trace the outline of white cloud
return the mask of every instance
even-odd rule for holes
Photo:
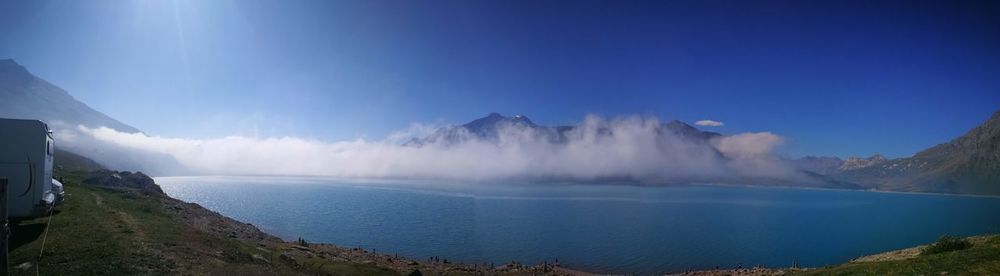
[[[363,139],[330,142],[292,137],[272,138],[257,138],[234,136],[210,139],[186,139],[151,136],[140,133],[123,133],[107,128],[78,127],[73,134],[66,133],[71,147],[87,147],[79,142],[90,140],[138,151],[168,155],[197,174],[256,175],[310,175],[365,178],[421,178],[471,181],[515,179],[556,179],[571,180],[628,179],[649,182],[708,182],[748,175],[776,176],[790,172],[781,161],[773,156],[772,150],[781,143],[781,138],[771,133],[748,133],[718,138],[707,144],[664,133],[658,129],[660,121],[654,118],[628,117],[608,119],[589,115],[577,128],[566,133],[567,142],[558,143],[548,140],[539,130],[514,126],[502,127],[497,141],[483,141],[470,134],[458,143],[430,142],[419,147],[401,145],[411,136],[423,137],[435,128],[416,124],[383,140],[371,141]]]
[[[695,124],[701,126],[720,127],[724,125],[724,123],[716,121],[710,120],[700,120],[696,122],[695,123]]]
[[[770,132],[761,132],[759,133],[746,133],[729,136],[727,136],[714,140],[716,147],[719,151],[728,156],[735,158],[752,158],[770,155],[775,148],[783,142],[782,138]]]

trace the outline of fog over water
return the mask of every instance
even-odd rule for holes
[[[249,175],[303,175],[366,178],[440,179],[467,181],[486,181],[512,179],[537,179],[587,181],[614,179],[654,183],[713,181],[753,177],[785,179],[796,179],[802,177],[773,153],[783,138],[769,132],[744,133],[701,140],[662,131],[662,121],[653,117],[628,116],[611,118],[587,116],[573,129],[565,133],[565,141],[551,141],[541,129],[515,125],[499,125],[497,139],[483,139],[467,132],[458,132],[459,139],[449,142],[433,141],[419,145],[407,145],[405,141],[426,137],[437,128],[419,125],[399,131],[381,140],[360,139],[344,141],[325,141],[295,137],[265,138],[235,136],[207,139],[192,139],[152,136],[141,133],[126,133],[103,127],[91,128],[81,126],[59,129],[60,144],[69,148],[87,148],[97,144],[139,152],[169,156],[194,174]],[[115,160],[97,160],[103,163],[114,163]]]

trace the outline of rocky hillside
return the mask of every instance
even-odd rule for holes
[[[823,156],[808,156],[790,161],[800,169],[823,175],[828,175],[839,172],[841,166],[843,165],[845,161],[837,157]]]
[[[101,166],[119,170],[140,170],[158,175],[184,173],[188,171],[172,157],[168,155],[149,152],[140,152],[110,143],[93,139],[79,133],[76,127],[81,126],[92,128],[107,127],[120,132],[139,133],[138,129],[125,124],[94,109],[72,97],[67,91],[31,73],[23,66],[11,59],[0,59],[0,118],[31,119],[45,121],[54,132],[56,148],[65,154],[58,155],[64,157],[63,164],[69,164],[90,167],[95,164],[72,162],[80,159],[73,156],[86,156],[98,162]],[[64,139],[65,136],[72,136],[76,139]]]
[[[879,165],[884,163],[889,160],[881,154],[877,154],[867,158],[851,157],[844,161],[838,169],[841,171],[847,171],[856,170]]]
[[[842,171],[837,178],[855,182],[874,189],[887,190],[1000,195],[1000,111],[996,111],[986,122],[963,135],[950,141],[919,152],[911,157],[888,160],[878,160],[872,164],[851,170]]]
[[[54,164],[53,168],[56,173],[64,172],[85,171],[93,171],[106,169],[104,166],[90,159],[75,153],[67,151],[57,148],[54,154]]]
[[[133,172],[124,171],[122,172],[103,170],[89,172],[82,183],[93,186],[116,188],[125,188],[134,189],[150,193],[156,195],[165,195],[159,185],[155,184],[154,180],[141,172]]]
[[[140,131],[91,108],[85,104],[77,100],[61,88],[33,75],[23,66],[11,59],[0,59],[0,118],[36,119],[44,121],[51,125],[63,124],[70,126],[82,125],[94,128],[103,126],[124,132],[135,133]]]

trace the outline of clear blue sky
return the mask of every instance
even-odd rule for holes
[[[1000,107],[1000,3],[993,1],[362,1],[0,1],[0,58],[12,58],[97,109],[155,136],[200,138],[228,135],[297,136],[331,141],[363,137],[379,139],[414,122],[463,123],[493,111],[527,115],[540,124],[574,123],[587,114],[615,115],[638,114],[687,121],[710,119],[724,122],[726,126],[710,129],[718,132],[772,131],[789,139],[782,152],[793,157],[807,154],[844,156],[883,153],[892,157],[906,156],[966,132]]]

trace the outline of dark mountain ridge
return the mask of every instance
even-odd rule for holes
[[[965,134],[950,141],[919,152],[910,157],[887,160],[876,165],[848,171],[842,171],[838,178],[862,184],[872,189],[887,190],[978,194],[1000,194],[1000,111],[997,111],[985,122],[969,131]]]
[[[65,124],[69,127],[81,125],[93,128],[104,126],[121,132],[134,133],[141,132],[134,128],[93,109],[85,104],[77,100],[64,90],[44,80],[33,75],[23,66],[11,59],[0,59],[0,117],[22,119],[35,119],[44,121],[51,126],[57,124]]]
[[[925,192],[1000,195],[1000,110],[996,112],[982,124],[970,130],[965,134],[945,143],[939,144],[919,152],[909,157],[890,159],[878,154],[867,158],[851,157],[845,160],[834,157],[814,157],[810,156],[790,161],[800,168],[835,179],[859,184],[867,189],[880,190]]]
[[[451,144],[464,142],[470,139],[479,139],[494,142],[498,141],[504,129],[511,129],[530,130],[535,134],[540,136],[546,141],[553,143],[565,143],[569,141],[568,132],[578,129],[578,126],[545,126],[537,125],[527,117],[522,115],[506,116],[493,112],[484,117],[476,119],[468,123],[456,126],[446,127],[439,129],[427,137],[411,139],[405,145],[418,146],[433,143]],[[719,133],[702,131],[681,121],[674,120],[664,123],[660,123],[656,130],[659,134],[671,134],[692,141],[704,143],[713,138],[723,136]],[[596,132],[600,135],[614,135],[613,130],[606,127],[599,127]]]

